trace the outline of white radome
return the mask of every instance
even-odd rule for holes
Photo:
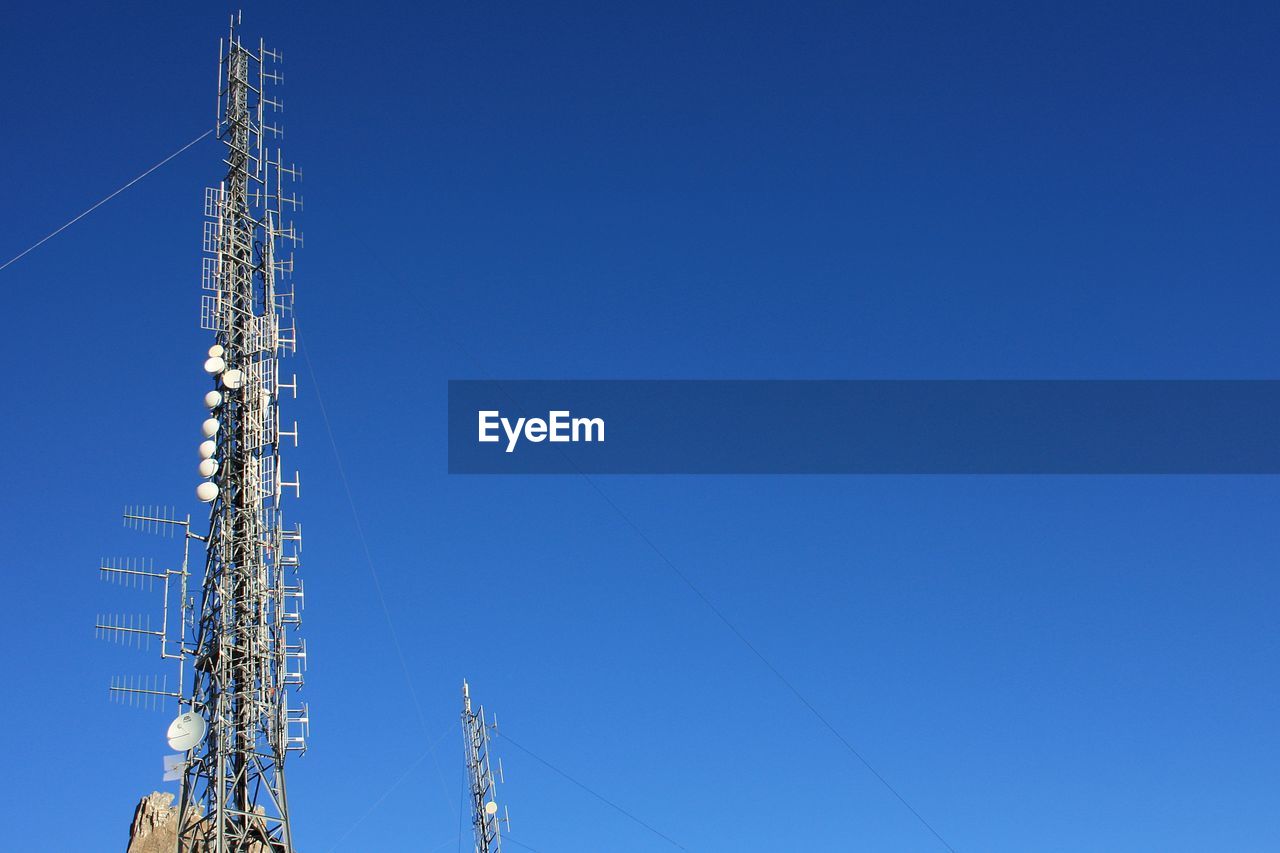
[[[204,398],[204,402],[207,408],[212,409],[217,407],[221,403],[222,395],[216,390],[207,393]]]
[[[216,442],[212,440],[205,440],[199,446],[199,454],[202,459],[208,459],[212,457],[216,451]]]
[[[216,499],[219,491],[217,485],[208,481],[200,483],[197,487],[196,494],[199,500],[206,503],[209,503]]]
[[[204,366],[205,371],[211,375],[216,375],[223,372],[226,366],[224,360],[219,356],[212,356],[205,361]]]
[[[208,438],[212,438],[218,431],[220,425],[218,420],[215,418],[208,418],[203,422],[202,427],[203,434]]]
[[[485,804],[484,809],[486,815],[492,816],[496,814],[498,807],[495,801],[490,801]]]
[[[239,388],[243,379],[243,374],[241,370],[236,369],[226,370],[222,377],[222,384],[229,389],[234,390]]]
[[[187,712],[176,717],[167,729],[166,736],[170,748],[185,752],[195,747],[203,737],[207,727],[203,717],[193,712]]]
[[[218,466],[217,460],[210,458],[204,458],[199,464],[199,471],[200,475],[207,478],[212,476],[216,473]]]
[[[215,344],[208,351],[208,357],[222,357],[226,351],[223,346]]]

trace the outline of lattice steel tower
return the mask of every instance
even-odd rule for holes
[[[203,431],[217,444],[213,487],[200,496],[212,501],[200,611],[195,625],[193,705],[206,719],[207,731],[186,768],[181,800],[180,852],[202,843],[219,853],[262,849],[292,852],[284,769],[285,754],[306,744],[291,732],[296,717],[286,701],[291,687],[301,685],[306,647],[290,643],[289,629],[297,623],[301,589],[294,578],[301,547],[300,528],[285,528],[281,514],[283,490],[300,484],[282,482],[278,444],[284,435],[297,439],[297,428],[282,433],[279,420],[280,358],[295,348],[291,289],[280,286],[292,273],[292,256],[277,256],[278,243],[298,243],[292,225],[284,225],[284,212],[297,206],[295,195],[285,195],[285,180],[298,177],[267,144],[281,134],[271,122],[283,104],[267,95],[270,87],[284,80],[276,69],[280,56],[259,43],[255,50],[242,44],[235,17],[221,53],[218,135],[226,148],[226,176],[219,187],[207,191],[205,237],[207,281],[201,320],[216,336],[206,369],[219,387],[209,394],[215,408]]]
[[[163,582],[166,614],[158,631],[135,619],[99,618],[100,631],[126,640],[159,638],[162,656],[179,661],[179,689],[173,693],[151,681],[118,681],[111,689],[119,696],[153,702],[176,698],[180,715],[169,731],[170,747],[184,752],[167,759],[172,778],[181,779],[178,853],[293,853],[284,768],[287,753],[305,751],[308,720],[306,705],[291,705],[288,698],[301,686],[306,662],[305,642],[291,636],[300,622],[303,591],[298,577],[302,529],[284,525],[281,509],[285,489],[298,493],[300,478],[282,479],[279,449],[284,437],[297,444],[297,425],[282,430],[278,399],[284,389],[296,393],[296,377],[283,382],[279,360],[295,351],[291,249],[302,242],[284,216],[301,205],[289,186],[301,177],[272,144],[282,133],[273,116],[283,107],[269,90],[282,82],[279,53],[242,43],[237,14],[220,49],[217,135],[225,147],[225,176],[218,187],[206,189],[201,326],[215,335],[204,366],[213,386],[204,399],[210,415],[204,422],[197,498],[211,506],[207,534],[192,533],[190,520],[178,521],[174,513],[127,510],[126,523],[184,535],[184,556],[193,539],[204,543],[205,568],[197,600],[189,595],[186,557],[180,570],[137,569],[133,563],[103,564],[104,575],[128,581]],[[186,665],[192,670],[189,694],[182,690]]]
[[[505,823],[509,831],[510,824],[507,810],[503,807],[503,818],[498,818],[497,783],[502,777],[502,767],[499,759],[497,779],[491,770],[489,732],[497,730],[496,714],[492,726],[487,725],[483,705],[473,712],[468,684],[464,679],[462,691],[463,696],[462,725],[465,759],[467,767],[475,853],[501,853],[501,840],[500,823]]]

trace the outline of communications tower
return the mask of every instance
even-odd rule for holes
[[[497,730],[496,714],[492,726],[487,725],[483,705],[473,712],[468,684],[464,679],[462,691],[463,696],[462,725],[465,759],[468,772],[469,796],[474,837],[474,853],[501,853],[501,840],[500,823],[505,823],[509,832],[510,825],[508,811],[503,807],[503,817],[499,819],[496,795],[497,782],[502,780],[502,766],[499,758],[497,779],[491,771],[489,733]]]
[[[164,615],[157,629],[137,618],[99,618],[99,632],[128,641],[159,639],[162,657],[177,660],[179,685],[175,692],[154,681],[118,680],[111,691],[133,702],[156,703],[176,698],[179,714],[169,729],[168,778],[180,780],[178,853],[293,853],[284,766],[288,753],[305,751],[309,720],[306,706],[290,699],[302,684],[306,661],[306,642],[292,636],[301,619],[303,590],[300,578],[301,528],[284,524],[281,507],[286,489],[298,496],[300,478],[283,479],[279,448],[284,438],[297,445],[297,424],[282,429],[279,405],[282,391],[296,392],[296,375],[284,382],[279,360],[293,353],[297,340],[293,314],[292,249],[302,241],[285,217],[301,204],[290,188],[301,174],[283,162],[278,146],[280,101],[272,92],[282,81],[279,53],[243,42],[237,13],[220,48],[217,135],[224,148],[224,178],[205,192],[201,326],[214,334],[204,367],[211,385],[203,401],[210,412],[202,427],[197,498],[210,506],[207,532],[194,532],[189,518],[180,521],[172,511],[126,510],[126,524],[184,538],[183,568],[156,571],[132,562],[104,563],[103,574],[113,580],[159,582],[164,588]],[[197,596],[189,587],[187,555],[193,541],[203,544],[205,565]]]

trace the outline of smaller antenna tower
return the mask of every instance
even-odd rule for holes
[[[462,724],[465,758],[467,766],[473,828],[475,841],[474,853],[501,853],[500,822],[510,832],[509,814],[503,805],[503,816],[499,819],[496,789],[499,781],[504,782],[501,759],[498,760],[498,772],[496,780],[490,765],[490,730],[496,735],[498,730],[496,713],[492,725],[487,725],[483,705],[473,712],[467,683],[464,679],[462,691],[463,699]]]

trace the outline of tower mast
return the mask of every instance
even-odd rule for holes
[[[510,825],[506,810],[501,820],[497,817],[498,808],[496,796],[497,781],[490,767],[489,731],[497,729],[496,715],[492,726],[487,725],[483,705],[473,712],[468,683],[464,680],[462,689],[463,699],[462,722],[464,754],[468,772],[468,784],[475,846],[474,853],[501,853],[501,841],[500,822],[506,823],[508,830]],[[499,761],[498,779],[502,774],[501,760]]]
[[[293,853],[284,768],[286,753],[305,750],[306,708],[290,708],[287,694],[302,684],[306,644],[291,642],[290,629],[299,624],[302,588],[296,576],[301,548],[301,529],[284,525],[281,510],[284,489],[299,490],[299,480],[282,481],[279,448],[282,436],[297,440],[297,431],[280,428],[279,395],[284,387],[296,392],[296,381],[281,383],[279,358],[292,353],[296,343],[292,306],[292,255],[278,255],[280,243],[300,243],[283,213],[298,207],[296,196],[285,194],[285,182],[300,177],[268,144],[281,134],[270,115],[283,107],[267,93],[284,78],[276,69],[281,57],[261,44],[246,48],[239,33],[240,17],[235,15],[220,54],[218,136],[225,146],[226,175],[219,186],[206,191],[205,266],[202,326],[215,334],[205,367],[215,386],[206,399],[212,411],[203,431],[214,444],[210,478],[197,492],[211,506],[199,610],[194,622],[192,708],[205,719],[206,732],[185,763],[180,800],[179,851]]]
[[[180,780],[177,853],[294,853],[283,766],[288,753],[305,751],[309,724],[308,706],[288,701],[302,685],[306,661],[305,641],[292,637],[301,620],[303,589],[300,578],[301,527],[284,525],[281,506],[286,488],[298,495],[300,479],[282,479],[279,445],[287,437],[297,446],[298,427],[282,428],[278,403],[284,389],[296,393],[296,376],[283,382],[279,360],[295,350],[291,249],[302,241],[284,215],[302,206],[288,186],[302,177],[271,144],[282,134],[273,117],[283,106],[269,91],[282,82],[279,53],[242,43],[237,13],[220,48],[217,135],[225,147],[223,180],[205,191],[201,326],[214,334],[204,367],[212,386],[203,399],[210,415],[204,422],[196,496],[209,506],[208,528],[160,507],[128,507],[125,526],[184,539],[181,568],[155,568],[150,560],[103,560],[102,577],[117,584],[163,590],[163,615],[158,627],[142,616],[100,615],[96,625],[99,635],[132,646],[159,645],[162,658],[178,663],[178,688],[151,677],[114,679],[110,694],[119,700],[154,708],[176,699],[178,716],[167,730],[170,748],[180,753],[165,757],[166,780]],[[205,564],[198,597],[191,595],[190,551],[193,541],[204,544]],[[183,687],[187,671],[192,672],[189,693]]]

